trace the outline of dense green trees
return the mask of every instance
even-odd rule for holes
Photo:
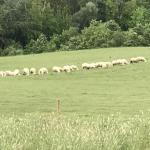
[[[12,55],[34,53],[39,53],[48,51],[80,49],[100,47],[125,46],[150,46],[150,0],[0,0],[0,55]]]

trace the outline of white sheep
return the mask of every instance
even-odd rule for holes
[[[113,66],[118,65],[122,65],[123,64],[122,59],[116,59],[118,60],[113,60],[112,62]]]
[[[6,76],[16,76],[15,72],[9,71],[5,71]]]
[[[137,58],[133,57],[131,58],[130,59],[130,63],[138,63]]]
[[[107,64],[106,63],[102,63],[102,68],[107,68]]]
[[[83,63],[82,66],[83,69],[89,69],[89,64],[87,63]]]
[[[139,62],[147,62],[147,60],[142,56],[138,56],[137,59]]]
[[[92,69],[96,68],[96,63],[90,63],[92,64],[84,63],[82,65],[83,70],[84,69]]]
[[[25,68],[22,70],[22,74],[28,76],[30,75],[30,71],[29,68]]]
[[[139,57],[134,57],[130,58],[130,63],[134,63],[143,62],[147,62],[147,60],[142,56],[137,56]]]
[[[96,64],[95,62],[95,67],[98,68],[102,68],[102,66],[104,62],[97,62]]]
[[[12,72],[16,75],[14,76],[20,76],[20,72],[19,69],[16,69]]]
[[[130,63],[125,59],[121,59],[119,60],[121,65],[128,65]]]
[[[39,76],[40,75],[48,74],[48,69],[44,67],[42,68],[40,68],[38,72]]]
[[[36,75],[36,69],[34,68],[30,68],[30,74],[35,75]]]
[[[0,75],[1,77],[5,77],[6,75],[7,74],[3,71],[0,71]]]
[[[70,68],[72,71],[78,71],[80,69],[75,65],[71,65]]]
[[[62,68],[64,72],[68,72],[67,73],[71,72],[71,69],[69,65],[65,65],[67,66],[63,66],[63,68]]]
[[[116,59],[118,60],[113,60],[112,62],[113,66],[118,65],[126,65],[130,63],[125,59]]]
[[[106,63],[106,68],[110,68],[114,66],[113,65],[111,62],[104,62],[105,65]]]
[[[53,73],[54,72],[55,72],[59,73],[63,71],[63,68],[55,66],[52,68]]]
[[[96,64],[96,68],[109,68],[113,66],[114,65],[110,62],[96,62],[98,63],[94,63]]]
[[[91,63],[90,65],[90,69],[92,69],[96,68],[97,63],[96,65],[96,63]]]

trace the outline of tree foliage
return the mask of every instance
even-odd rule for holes
[[[79,49],[99,47],[118,46],[150,46],[150,0],[0,0],[0,55],[13,55],[31,53],[39,53],[47,51],[65,50],[72,49]],[[45,42],[41,41],[43,37]],[[19,47],[13,46],[15,45],[19,45]],[[19,48],[19,52],[15,51]]]

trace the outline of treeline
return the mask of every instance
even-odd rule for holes
[[[60,50],[74,50],[91,48],[104,47],[134,46],[150,46],[150,0],[81,0],[0,0],[0,56],[36,53],[48,52]]]

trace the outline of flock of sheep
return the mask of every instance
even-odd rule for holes
[[[91,64],[87,63],[83,63],[82,65],[82,69],[86,69],[101,68],[110,68],[117,65],[126,65],[134,63],[144,62],[148,62],[147,61],[143,56],[141,56],[137,57],[130,58],[130,60],[128,61],[125,59],[120,59],[114,60],[111,62],[103,62],[89,63]],[[12,76],[18,76],[23,75],[27,76],[32,75],[41,75],[48,74],[48,72],[49,72],[47,68],[43,67],[38,70],[35,68],[25,68],[22,70],[16,69],[13,71],[0,71],[0,75],[1,77]],[[60,73],[61,72],[66,72],[68,73],[73,71],[77,71],[80,69],[75,65],[65,65],[67,66],[59,67],[55,66],[52,68],[52,72]]]
[[[126,59],[120,59],[114,60],[111,62],[104,62],[88,63],[83,63],[82,65],[82,69],[87,69],[102,68],[110,68],[117,65],[127,65],[131,63],[132,65],[132,63],[147,62],[147,61],[143,56],[139,56],[137,57],[133,57],[129,59],[131,60],[127,61]],[[65,72],[69,72],[79,70],[79,68],[77,66],[73,65],[69,66],[68,64],[67,66],[61,67],[54,67],[53,66],[52,71],[55,72],[59,73],[64,71]]]
[[[1,77],[12,76],[18,76],[23,75],[27,76],[32,75],[38,75],[36,74],[41,75],[48,74],[48,69],[43,67],[44,68],[40,68],[37,72],[36,68],[29,68],[31,69],[27,68],[24,68],[24,69],[20,71],[19,69],[15,69],[14,71],[0,71],[0,75]]]

